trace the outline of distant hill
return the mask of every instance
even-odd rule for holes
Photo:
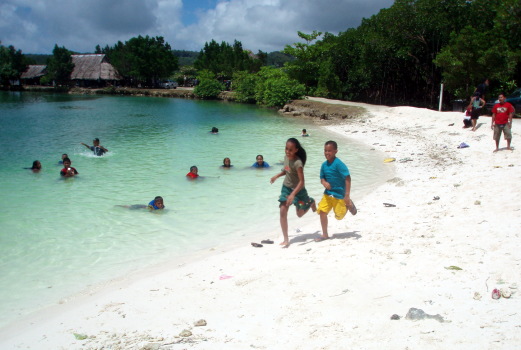
[[[191,66],[195,63],[194,62],[199,54],[199,52],[197,51],[177,50],[173,50],[174,55],[178,58],[179,62],[179,66],[187,66],[187,65]]]
[[[47,59],[53,56],[49,54],[24,54],[25,58],[29,60],[30,64],[40,65],[44,65],[47,63]]]

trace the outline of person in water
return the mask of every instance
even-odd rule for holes
[[[300,136],[306,137],[310,136],[307,132],[307,130],[306,129],[302,129],[302,135]]]
[[[99,156],[103,156],[107,151],[108,153],[108,149],[100,145],[100,140],[97,138],[96,137],[93,141],[93,146],[90,146],[84,143],[80,143],[83,145],[92,151],[93,151],[94,155]]]
[[[266,168],[271,166],[266,162],[263,160],[263,156],[259,154],[259,155],[256,156],[256,162],[252,164],[252,167],[257,168]]]
[[[219,131],[217,127],[212,127],[211,132],[209,133],[214,134],[218,134]]]
[[[305,187],[304,168],[307,158],[306,152],[297,139],[291,138],[287,140],[285,148],[284,167],[281,172],[271,178],[270,183],[274,183],[277,178],[284,176],[284,181],[282,185],[281,192],[279,199],[280,219],[280,223],[284,240],[279,244],[285,248],[289,247],[288,225],[288,221],[287,217],[289,208],[293,203],[296,208],[296,213],[299,218],[306,214],[310,207],[315,213],[316,207],[314,199],[309,197]]]
[[[63,158],[63,164],[64,168],[60,171],[60,175],[63,177],[73,177],[79,174],[77,171],[74,167],[71,167],[71,161],[69,158],[65,158],[64,160]]]
[[[59,164],[63,164],[63,160],[66,158],[68,158],[68,155],[64,153],[63,155],[62,153],[61,160],[57,163]]]
[[[33,171],[34,172],[38,172],[40,171],[42,166],[41,167],[41,162],[37,160],[35,160],[30,168],[26,168],[24,169],[29,169]]]
[[[150,201],[148,205],[137,204],[135,205],[118,205],[116,206],[127,208],[133,210],[139,209],[160,210],[164,209],[165,207],[163,199],[161,196],[157,196],[151,201]]]
[[[196,165],[190,167],[190,171],[185,175],[190,179],[195,179],[199,177],[198,173],[198,169]]]
[[[226,157],[223,161],[223,165],[220,167],[226,168],[230,168],[234,166],[231,165],[231,161],[230,158]]]

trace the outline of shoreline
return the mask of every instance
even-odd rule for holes
[[[330,232],[334,239],[319,243],[312,241],[320,229],[319,219],[296,232],[290,232],[290,249],[281,249],[275,244],[261,248],[241,247],[219,252],[172,268],[162,267],[154,274],[121,284],[112,290],[87,296],[80,302],[63,305],[63,310],[18,327],[15,334],[1,335],[1,348],[76,349],[110,348],[114,349],[175,348],[205,349],[221,347],[271,349],[310,349],[351,347],[373,349],[386,342],[393,348],[416,348],[435,349],[448,346],[465,349],[519,347],[521,342],[519,317],[515,311],[521,304],[519,295],[521,255],[518,251],[521,203],[516,201],[519,190],[521,159],[517,150],[492,153],[494,146],[487,116],[479,119],[480,126],[476,132],[461,128],[463,113],[439,112],[414,107],[386,107],[310,98],[314,101],[365,107],[369,114],[341,126],[319,121],[325,128],[363,143],[370,149],[379,150],[394,158],[395,176],[362,198],[353,198],[359,210],[356,216],[337,221],[330,217]],[[408,310],[413,307],[443,318],[444,322],[429,319],[414,321],[405,319]],[[512,297],[493,300],[490,296],[493,288],[510,288]],[[521,122],[514,120],[512,145],[517,146]],[[505,192],[494,185],[503,183],[509,186]],[[199,319],[205,319],[207,326],[194,326]],[[461,141],[470,144],[469,148],[457,149]],[[190,337],[179,336],[183,330],[191,332]],[[392,203],[396,207],[386,207],[382,203]],[[400,320],[389,319],[396,313]]]

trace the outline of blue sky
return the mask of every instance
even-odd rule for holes
[[[26,53],[50,54],[56,43],[72,51],[84,53],[93,52],[96,45],[112,46],[119,41],[124,42],[137,35],[163,36],[173,49],[199,51],[205,44],[213,39],[218,42],[225,41],[232,44],[235,39],[241,41],[245,49],[270,52],[284,49],[285,45],[299,41],[297,31],[310,33],[314,30],[336,34],[359,25],[363,18],[367,18],[392,5],[395,0],[0,0],[0,40],[3,45],[12,45]]]

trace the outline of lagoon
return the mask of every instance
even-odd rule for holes
[[[219,247],[280,236],[277,201],[282,180],[270,186],[269,179],[279,171],[287,138],[299,136],[303,127],[312,136],[300,139],[309,156],[305,171],[307,189],[311,196],[320,199],[322,191],[319,176],[324,142],[332,138],[340,143],[338,157],[346,162],[353,176],[352,198],[363,195],[384,179],[389,170],[381,162],[382,156],[305,120],[281,116],[275,111],[254,106],[222,102],[146,97],[81,96],[39,93],[0,92],[0,197],[0,326],[110,279],[141,269]],[[159,194],[164,197],[166,209],[160,213],[121,208],[116,205],[146,204]],[[68,154],[80,175],[70,179],[60,179],[58,162],[63,152]],[[90,144],[96,136],[109,151],[104,157],[96,157],[80,143]],[[298,221],[293,211],[289,214],[290,232],[310,220],[319,220],[311,212]],[[273,167],[259,170],[249,168],[259,153]],[[190,182],[184,177],[191,165],[197,165],[202,179]],[[35,173],[22,168],[31,166],[33,160],[41,160],[43,171]],[[231,158],[233,169],[220,168],[224,157]],[[218,136],[208,133],[213,126],[220,128]]]

